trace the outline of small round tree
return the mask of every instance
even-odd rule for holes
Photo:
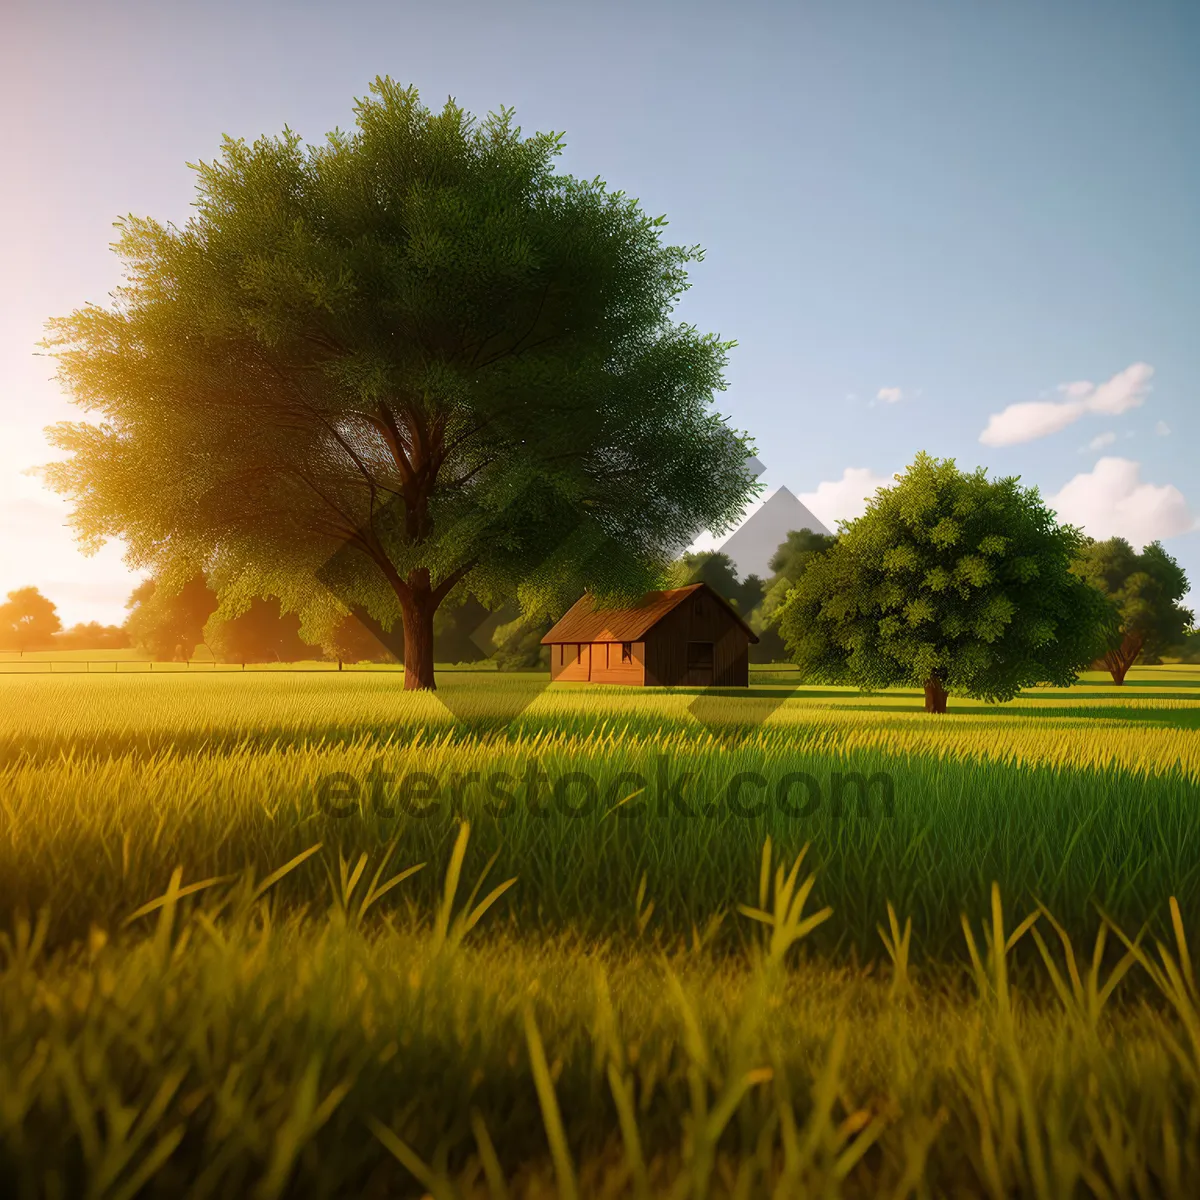
[[[879,489],[863,517],[842,525],[835,545],[811,559],[780,610],[779,627],[791,655],[808,677],[820,682],[856,684],[869,690],[902,684],[924,688],[926,712],[945,713],[949,693],[992,701],[1010,700],[1021,688],[1041,683],[1066,686],[1095,658],[1113,618],[1107,601],[1070,569],[1085,540],[1076,528],[1059,525],[1035,489],[1022,488],[1016,478],[990,480],[983,469],[964,474],[953,462],[921,454],[894,486]]]
[[[52,483],[75,501],[74,523],[88,546],[111,536],[124,538],[130,563],[173,587],[202,572],[219,592],[222,616],[237,616],[258,596],[274,596],[303,619],[306,640],[324,641],[350,611],[385,635],[402,622],[405,687],[433,688],[434,615],[453,591],[467,588],[486,604],[521,592],[528,608],[561,606],[582,591],[626,594],[650,586],[699,528],[727,528],[755,490],[746,462],[753,448],[711,408],[730,344],[670,319],[699,250],[663,244],[662,225],[622,193],[554,172],[561,135],[522,136],[508,109],[479,122],[452,103],[432,113],[413,90],[380,78],[356,108],[356,129],[307,148],[291,132],[251,144],[227,139],[219,160],[199,165],[195,215],[181,228],[130,217],[116,242],[127,276],[111,307],[90,306],[52,324],[48,344],[76,401],[100,419],[55,428],[52,440],[72,454],[46,471]]]
[[[50,646],[52,637],[62,628],[55,604],[44,596],[34,587],[22,587],[9,592],[6,601],[0,604],[0,648],[13,648],[23,654],[27,648]]]
[[[1149,544],[1139,554],[1124,538],[1090,542],[1084,549],[1075,569],[1115,606],[1119,620],[1103,652],[1103,661],[1115,684],[1123,686],[1128,669],[1140,658],[1159,660],[1162,654],[1183,642],[1192,624],[1193,614],[1178,603],[1188,592],[1188,577],[1173,557],[1157,542]]]

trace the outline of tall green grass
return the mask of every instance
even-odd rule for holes
[[[97,929],[76,949],[46,950],[45,925],[18,921],[0,944],[0,1184],[12,1196],[691,1196],[1132,1196],[1193,1197],[1200,1186],[1200,997],[1178,913],[1170,941],[1150,948],[1109,925],[1103,933],[1125,951],[1113,967],[1037,910],[1018,924],[993,889],[987,918],[959,931],[974,966],[971,983],[931,982],[909,964],[898,919],[882,931],[893,965],[876,976],[799,955],[809,938],[835,918],[814,906],[806,861],[764,847],[744,890],[745,950],[715,958],[701,945],[663,955],[651,943],[595,946],[574,938],[520,939],[496,920],[510,893],[463,869],[468,831],[463,827],[424,928],[369,921],[372,910],[429,872],[386,854],[338,861],[322,903],[302,915],[280,901],[279,887],[304,864],[188,888],[180,873],[114,937]],[[1010,957],[1032,940],[1042,961],[1042,987],[1027,991],[1010,977]],[[1124,988],[1137,977],[1152,998],[1127,999]]]
[[[914,694],[877,696],[759,681],[742,696],[550,687],[538,676],[446,676],[441,698],[403,695],[394,674],[0,677],[0,1192],[21,1196],[942,1196],[1191,1196],[1200,1194],[1200,1000],[1187,943],[1200,927],[1200,672],[1143,668],[1124,691],[1094,680],[1075,692],[1038,691],[1001,708],[962,704],[948,718],[925,718]],[[818,781],[823,804],[807,815],[734,812],[728,787],[738,775],[760,775],[769,794],[798,771]],[[398,811],[397,778],[417,770],[437,780],[440,809],[424,818]],[[891,813],[877,784],[863,812],[850,791],[835,815],[831,781],[850,774],[891,778]],[[579,816],[556,807],[551,785],[574,772],[595,782],[595,808]],[[511,774],[512,811],[497,816],[469,775]],[[679,807],[662,801],[658,773],[693,776]],[[538,813],[520,781],[532,763],[546,777]],[[320,782],[336,774],[359,789],[322,798]]]
[[[188,881],[252,868],[264,873],[316,842],[350,855],[396,840],[404,854],[444,865],[459,816],[473,820],[479,858],[496,855],[501,869],[520,880],[508,906],[520,929],[545,935],[571,929],[595,938],[626,936],[639,888],[655,905],[652,928],[666,945],[731,910],[748,863],[769,835],[779,847],[811,843],[823,900],[839,915],[815,940],[821,951],[864,961],[879,954],[875,930],[888,902],[913,919],[919,955],[959,955],[958,911],[984,911],[995,880],[1014,903],[1049,905],[1073,936],[1090,940],[1104,911],[1131,927],[1165,933],[1167,897],[1175,895],[1187,920],[1200,916],[1200,736],[1156,720],[998,717],[969,712],[942,722],[919,713],[857,713],[795,698],[781,705],[752,697],[705,700],[728,707],[729,721],[700,723],[688,708],[694,697],[673,694],[543,690],[527,679],[477,676],[451,713],[438,699],[398,692],[394,678],[4,680],[2,690],[15,699],[0,728],[0,908],[49,905],[55,938],[78,936],[87,923],[118,921],[181,866]],[[430,816],[408,816],[395,795],[406,774],[424,772],[437,780],[437,809]],[[821,789],[820,805],[808,815],[790,815],[779,807],[779,786],[788,775],[810,773]],[[321,803],[321,782],[337,772],[358,782],[351,814],[340,819]],[[833,805],[836,776],[887,776],[891,782],[891,810],[881,786],[872,789],[864,812],[852,787]],[[288,879],[286,894],[309,903],[323,881],[316,864]],[[553,796],[553,783],[583,772],[595,784],[590,810],[566,812],[588,800],[586,789]],[[488,812],[490,776],[505,772],[511,799],[505,815]],[[730,795],[738,775],[759,775],[766,786]],[[545,778],[537,802],[523,779],[535,767]],[[472,723],[489,710],[511,719],[503,728]],[[813,798],[800,784],[789,796],[794,813]],[[432,883],[409,889],[414,905],[428,904]],[[677,804],[668,799],[673,784],[691,777]],[[373,776],[389,777],[373,805]]]

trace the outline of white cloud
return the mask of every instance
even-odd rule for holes
[[[1138,362],[1128,367],[1084,396],[1090,412],[1117,415],[1140,406],[1144,401],[1150,389],[1150,380],[1154,373],[1153,368],[1147,364]],[[1075,384],[1070,387],[1091,387],[1091,385]]]
[[[1058,385],[1056,390],[1065,395],[1070,399],[1083,399],[1095,389],[1092,383],[1084,381],[1076,382]]]
[[[1092,451],[1098,451],[1112,444],[1117,440],[1115,432],[1108,431],[1093,438],[1087,445],[1086,449]]]
[[[893,404],[903,400],[905,393],[900,387],[881,387],[877,393],[877,399],[886,403]]]
[[[988,425],[979,440],[986,445],[1003,446],[1030,441],[1056,433],[1078,420],[1086,411],[1086,405],[1080,401],[1061,403],[1039,401],[1011,405],[1002,412],[991,416]]]
[[[1159,420],[1156,424],[1154,430],[1155,434],[1159,436],[1168,436],[1172,432],[1169,426],[1164,420]]]
[[[985,445],[1004,446],[1026,442],[1058,432],[1088,414],[1118,415],[1143,404],[1150,389],[1150,380],[1154,372],[1150,365],[1138,361],[1099,385],[1084,381],[1061,384],[1056,390],[1066,398],[1060,401],[1039,401],[1014,404],[991,416],[979,440]]]
[[[1152,541],[1182,534],[1197,527],[1197,522],[1181,492],[1173,485],[1157,485],[1140,481],[1141,463],[1123,458],[1106,456],[1099,459],[1091,472],[1076,474],[1057,494],[1048,497],[1048,503],[1057,513],[1060,521],[1081,527],[1098,540],[1120,535],[1139,548]]]
[[[868,468],[846,468],[839,480],[820,482],[814,492],[801,493],[798,498],[829,529],[834,529],[839,521],[854,519],[865,512],[868,501],[879,487],[892,485],[892,477],[878,476]]]

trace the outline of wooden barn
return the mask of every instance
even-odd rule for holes
[[[550,647],[552,680],[649,686],[695,686],[744,687],[748,685],[748,645],[759,640],[730,604],[707,584],[699,583],[682,588],[647,593],[633,607],[597,610],[590,595],[583,596],[541,640]]]

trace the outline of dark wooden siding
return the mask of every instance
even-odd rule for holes
[[[745,631],[728,610],[710,596],[699,593],[678,606],[658,622],[645,637],[645,684],[652,686],[705,686],[708,680],[699,678],[694,670],[689,681],[688,660],[688,643],[710,643],[712,647],[711,685],[723,687],[748,686],[748,638]],[[693,659],[704,657],[702,653],[693,655]]]

